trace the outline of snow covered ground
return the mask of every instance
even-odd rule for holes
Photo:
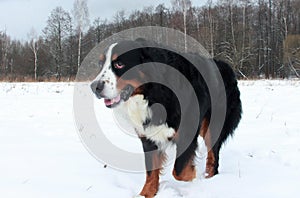
[[[90,155],[82,144],[76,130],[73,118],[73,84],[65,83],[0,83],[0,197],[44,197],[82,197],[129,198],[138,194],[144,184],[145,174],[122,172],[109,167],[106,167]],[[174,180],[171,175],[171,167],[167,167],[161,178],[161,186],[157,198],[175,197],[198,198],[251,198],[255,197],[268,198],[275,198],[298,197],[300,193],[300,111],[299,107],[300,97],[300,81],[240,81],[239,84],[242,95],[243,109],[243,118],[235,134],[235,138],[229,140],[222,150],[220,162],[220,174],[211,179],[205,179],[201,176],[204,170],[205,156],[200,153],[197,159],[198,178],[190,183],[179,182]],[[109,112],[101,103],[99,111]],[[118,138],[114,144],[118,144]],[[123,138],[122,143],[127,142]]]

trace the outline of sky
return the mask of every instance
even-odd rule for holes
[[[71,12],[73,5],[74,0],[0,0],[0,32],[5,30],[7,34],[11,36],[12,39],[27,40],[29,32],[33,29],[37,32],[38,35],[42,34],[42,31],[46,25],[46,22],[50,13],[55,7],[60,6],[67,11]],[[110,19],[118,10],[125,10],[125,14],[130,14],[131,10],[142,9],[146,6],[156,6],[159,4],[164,3],[168,8],[170,5],[170,0],[88,0],[88,5],[89,9],[90,19],[92,22],[95,18]],[[201,3],[206,2],[206,0],[193,0],[193,5],[197,5]]]

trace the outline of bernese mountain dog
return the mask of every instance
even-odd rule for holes
[[[91,89],[97,98],[103,98],[106,106],[110,108],[125,106],[129,118],[142,144],[145,155],[146,177],[146,182],[138,197],[154,198],[159,188],[159,175],[166,157],[165,152],[167,146],[175,143],[177,153],[173,171],[174,178],[181,181],[192,181],[196,176],[194,160],[196,153],[198,135],[202,136],[207,148],[206,170],[205,177],[209,178],[218,174],[219,158],[219,152],[222,145],[228,137],[232,135],[241,118],[242,108],[239,91],[235,74],[231,67],[224,62],[218,60],[206,58],[196,54],[188,53],[182,53],[163,47],[156,43],[151,42],[151,47],[149,47],[150,40],[139,39],[132,41],[124,41],[112,44],[100,57],[99,63],[102,68],[99,74],[91,83]],[[222,79],[225,90],[225,108],[224,123],[220,131],[213,131],[210,126],[212,111],[212,101],[207,84],[203,76],[195,66],[194,62],[199,63],[198,67],[208,67],[214,63]],[[186,95],[185,110],[180,107],[181,103],[171,87],[159,83],[159,79],[169,83],[175,89],[183,90]],[[169,66],[182,74],[193,88],[187,89],[182,81],[167,71],[161,64]],[[197,124],[193,132],[187,127],[180,128],[181,120],[194,120]],[[194,92],[197,98],[197,108],[193,102],[189,103],[190,92]],[[199,110],[198,115],[192,115],[195,108]],[[211,74],[210,78],[214,79],[214,74]],[[193,63],[187,59],[194,59]],[[156,82],[150,79],[156,79]]]

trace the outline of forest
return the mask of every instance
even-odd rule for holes
[[[126,29],[143,26],[158,26],[172,28],[181,31],[197,40],[208,50],[212,57],[226,61],[232,66],[240,79],[254,79],[263,78],[267,79],[284,78],[300,78],[300,0],[209,0],[202,6],[194,6],[190,0],[171,0],[171,7],[162,4],[155,6],[145,7],[141,10],[135,10],[130,12],[123,10],[117,11],[111,19],[106,19],[100,16],[92,21],[90,20],[86,3],[76,5],[77,0],[74,4],[74,9],[70,13],[60,6],[53,9],[41,34],[37,35],[34,29],[28,33],[29,37],[28,41],[13,40],[4,30],[0,30],[0,80],[5,81],[70,81],[74,80],[80,64],[89,51],[103,40],[114,34]]]

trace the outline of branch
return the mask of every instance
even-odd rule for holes
[[[289,60],[289,66],[291,67],[292,71],[294,71],[297,77],[300,78],[300,76],[297,71],[294,67],[292,63],[290,58],[288,58]]]
[[[243,78],[248,79],[248,78],[239,68],[238,71],[243,77]]]

